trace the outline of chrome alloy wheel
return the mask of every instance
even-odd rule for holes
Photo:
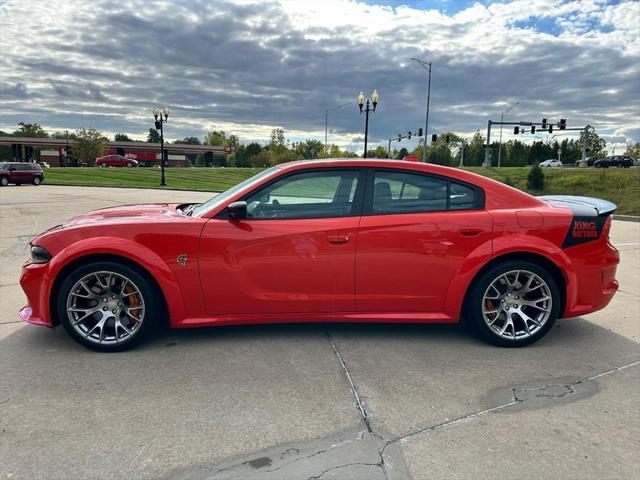
[[[144,320],[145,310],[144,300],[140,290],[131,280],[119,273],[107,271],[99,271],[88,274],[77,281],[71,289],[67,297],[66,306],[67,315],[71,325],[82,337],[91,342],[102,345],[112,345],[121,344],[133,338],[140,329]]]
[[[538,275],[528,270],[514,270],[502,274],[492,281],[483,296],[482,312],[484,321],[492,332],[502,338],[509,340],[523,339],[532,335],[542,328],[549,319],[552,309],[552,297],[549,285]]]

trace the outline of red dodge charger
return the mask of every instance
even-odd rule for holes
[[[26,322],[52,327],[61,324],[79,343],[99,351],[121,350],[135,345],[165,320],[173,327],[294,322],[380,322],[457,323],[463,318],[482,338],[502,346],[525,346],[545,336],[557,318],[583,315],[606,307],[619,286],[615,278],[619,255],[608,239],[615,204],[599,199],[566,196],[534,197],[491,179],[461,170],[421,163],[381,160],[326,160],[293,162],[270,168],[201,204],[158,204],[109,208],[79,215],[31,240],[31,259],[24,265],[20,282],[30,302],[19,313]]]

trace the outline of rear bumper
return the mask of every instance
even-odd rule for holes
[[[51,318],[49,306],[49,301],[47,292],[49,287],[48,269],[48,264],[30,264],[28,263],[23,265],[20,280],[20,284],[27,297],[28,304],[19,310],[18,314],[21,319],[28,323],[50,327],[54,326]]]
[[[575,286],[568,285],[567,300],[563,317],[573,317],[588,314],[605,308],[618,290],[619,284],[615,277],[620,253],[607,241],[600,244],[600,248],[594,248],[593,244],[589,243],[568,249],[566,253],[570,255],[576,273]]]

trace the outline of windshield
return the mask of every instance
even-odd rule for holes
[[[262,180],[262,179],[271,175],[279,169],[276,167],[272,167],[267,169],[266,169],[236,185],[203,203],[194,207],[192,214],[194,216],[201,216],[223,203],[243,189]]]
[[[9,168],[9,164],[7,163],[0,163],[0,170],[8,170]]]

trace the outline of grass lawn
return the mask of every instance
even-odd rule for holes
[[[567,168],[565,169],[545,169],[546,187],[543,192],[529,192],[535,195],[550,194],[582,195],[606,199],[618,205],[617,213],[631,215],[640,215],[640,169],[587,169]],[[155,168],[108,168],[50,168],[45,171],[45,183],[55,185],[72,185],[159,188],[160,170]],[[257,173],[261,169],[245,168],[167,168],[166,173],[167,187],[177,189],[211,191],[222,191]],[[510,167],[496,168],[466,167],[467,170],[499,180],[526,191],[528,167]]]

